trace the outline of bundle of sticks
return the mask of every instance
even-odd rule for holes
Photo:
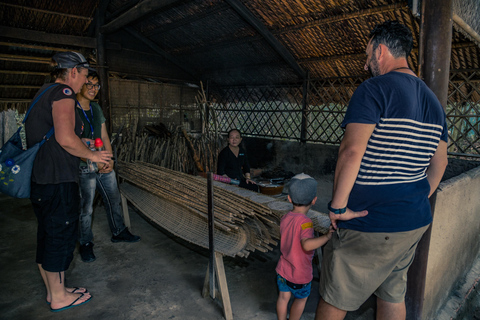
[[[202,228],[207,227],[208,208],[207,179],[190,175],[148,163],[136,161],[131,163],[119,162],[117,169],[120,177],[158,197],[162,198],[184,208],[181,212],[171,213],[179,215],[179,221],[181,220],[180,215],[194,214],[203,218],[204,225],[197,227]],[[278,215],[274,214],[268,207],[214,185],[214,205],[215,227],[225,233],[231,232],[235,234],[239,232],[245,233],[248,239],[245,246],[237,255],[244,256],[251,252],[257,250],[264,252],[272,250],[271,245],[276,245],[280,236]]]
[[[187,173],[192,173],[212,171],[216,170],[219,140],[220,142],[222,137],[209,133],[193,136],[189,134],[179,126],[172,124],[168,124],[168,134],[158,135],[152,135],[151,131],[136,133],[136,126],[121,129],[122,139],[116,139],[117,159],[124,162],[141,161],[151,163],[174,170]]]

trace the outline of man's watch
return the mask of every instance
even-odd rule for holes
[[[335,214],[342,214],[346,212],[347,207],[342,208],[340,209],[336,209],[331,207],[331,202],[332,202],[331,200],[328,204],[328,209],[329,211],[334,213]]]

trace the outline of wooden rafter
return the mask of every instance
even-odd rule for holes
[[[173,56],[161,49],[157,44],[145,37],[143,35],[132,28],[128,27],[123,28],[135,37],[149,46],[153,50],[157,53],[177,66],[196,79],[198,79],[198,76],[194,74],[196,73],[195,69],[185,62],[180,62]]]
[[[454,25],[458,26],[464,30],[470,37],[480,45],[480,35],[464,21],[461,17],[456,14],[453,14],[453,20],[455,23]]]
[[[49,64],[51,60],[51,58],[40,57],[30,56],[26,56],[7,54],[0,54],[0,60],[8,61],[27,62],[34,63]]]
[[[359,54],[355,54],[339,55],[318,57],[314,57],[302,59],[297,60],[299,64],[306,64],[316,62],[328,62],[344,60],[359,60],[364,61],[366,56],[363,52]],[[248,65],[236,66],[229,68],[222,68],[222,72],[240,70],[249,70],[263,68],[273,67],[277,67],[281,64],[277,62],[270,63],[263,63]],[[462,43],[452,44],[452,49],[475,47],[477,46],[471,42],[466,42]],[[216,71],[212,69],[205,69],[204,72],[207,73],[213,73]],[[418,54],[418,48],[413,48],[411,53]]]
[[[46,76],[50,74],[51,73],[45,72],[26,71],[10,70],[0,70],[0,74],[8,74],[25,75],[42,76]]]
[[[168,24],[159,28],[157,28],[145,34],[145,36],[150,37],[159,34],[181,27],[185,25],[192,24],[204,18],[210,18],[217,13],[226,10],[228,7],[223,3],[219,3],[213,7],[208,9],[203,12],[190,16],[186,16],[183,18]]]
[[[240,1],[236,0],[225,0],[248,24],[252,26],[287,63],[295,72],[302,79],[306,79],[306,73],[303,69],[297,62],[292,54],[281,44],[277,38],[273,36],[266,26],[247,9]]]
[[[115,11],[111,13],[112,18],[115,18],[122,14],[126,11],[129,10],[140,2],[140,0],[128,0],[119,7]]]
[[[323,25],[328,23],[339,22],[364,16],[380,14],[392,11],[404,9],[407,5],[405,1],[401,3],[381,6],[363,10],[354,13],[335,16],[306,23],[290,27],[283,28],[280,30],[269,31],[274,35],[278,35],[288,33],[300,29]],[[247,36],[240,38],[236,38],[232,40],[205,44],[197,47],[193,49],[187,48],[188,53],[199,53],[210,50],[213,48],[225,48],[240,45],[247,42],[259,41],[263,39],[261,35],[255,36]]]
[[[41,87],[42,86],[25,85],[8,85],[0,84],[0,88],[11,89],[40,89]]]
[[[32,99],[24,99],[6,98],[0,98],[0,102],[3,103],[31,103],[32,101]]]
[[[95,38],[91,38],[78,36],[72,36],[60,34],[56,34],[24,29],[8,27],[4,26],[0,26],[0,34],[5,37],[38,42],[53,44],[65,45],[75,47],[96,48]]]
[[[329,17],[327,18],[304,23],[289,27],[283,28],[279,30],[271,32],[276,35],[279,34],[283,34],[302,29],[321,26],[321,25],[339,22],[354,19],[361,17],[382,14],[393,11],[402,10],[408,10],[408,6],[407,2],[401,2],[367,9],[352,13]]]
[[[139,3],[129,10],[112,21],[106,24],[101,27],[100,32],[105,34],[109,34],[114,32],[138,20],[146,15],[150,14],[163,8],[167,6],[181,1],[182,0],[146,0]]]
[[[35,49],[50,51],[54,51],[61,52],[71,51],[70,49],[55,47],[41,45],[31,44],[24,44],[20,43],[6,42],[0,41],[0,46],[6,46],[17,47]]]
[[[35,8],[33,7],[18,5],[1,2],[0,1],[0,5],[11,7],[24,10],[31,11],[39,12],[47,14],[55,15],[59,15],[59,16],[72,18],[82,20],[86,20],[90,21],[94,19],[90,17],[89,17],[70,14],[59,12],[54,11]]]
[[[366,58],[365,53],[360,53],[362,54],[357,54],[337,55],[333,56],[313,57],[309,58],[301,59],[298,60],[300,64],[308,63],[313,62],[327,61],[350,60],[361,60]],[[469,42],[466,42],[462,43],[452,44],[452,49],[467,48],[472,47],[476,47],[475,43]],[[411,53],[417,54],[418,52],[418,48],[413,48]]]

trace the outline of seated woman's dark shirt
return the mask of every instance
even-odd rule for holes
[[[237,158],[227,145],[220,153],[218,158],[217,171],[217,175],[222,175],[226,174],[229,178],[240,180],[244,179],[244,173],[250,173],[250,166],[248,162],[247,156],[243,148],[239,147],[239,154]]]

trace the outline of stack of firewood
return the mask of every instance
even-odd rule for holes
[[[126,129],[122,130],[122,139],[116,146],[118,160],[127,162],[138,161],[147,162],[177,171],[187,173],[194,173],[201,172],[216,171],[218,150],[222,140],[221,136],[216,136],[212,134],[193,135],[189,134],[179,126],[170,124],[168,134],[154,135],[150,132],[135,133],[136,128]]]

